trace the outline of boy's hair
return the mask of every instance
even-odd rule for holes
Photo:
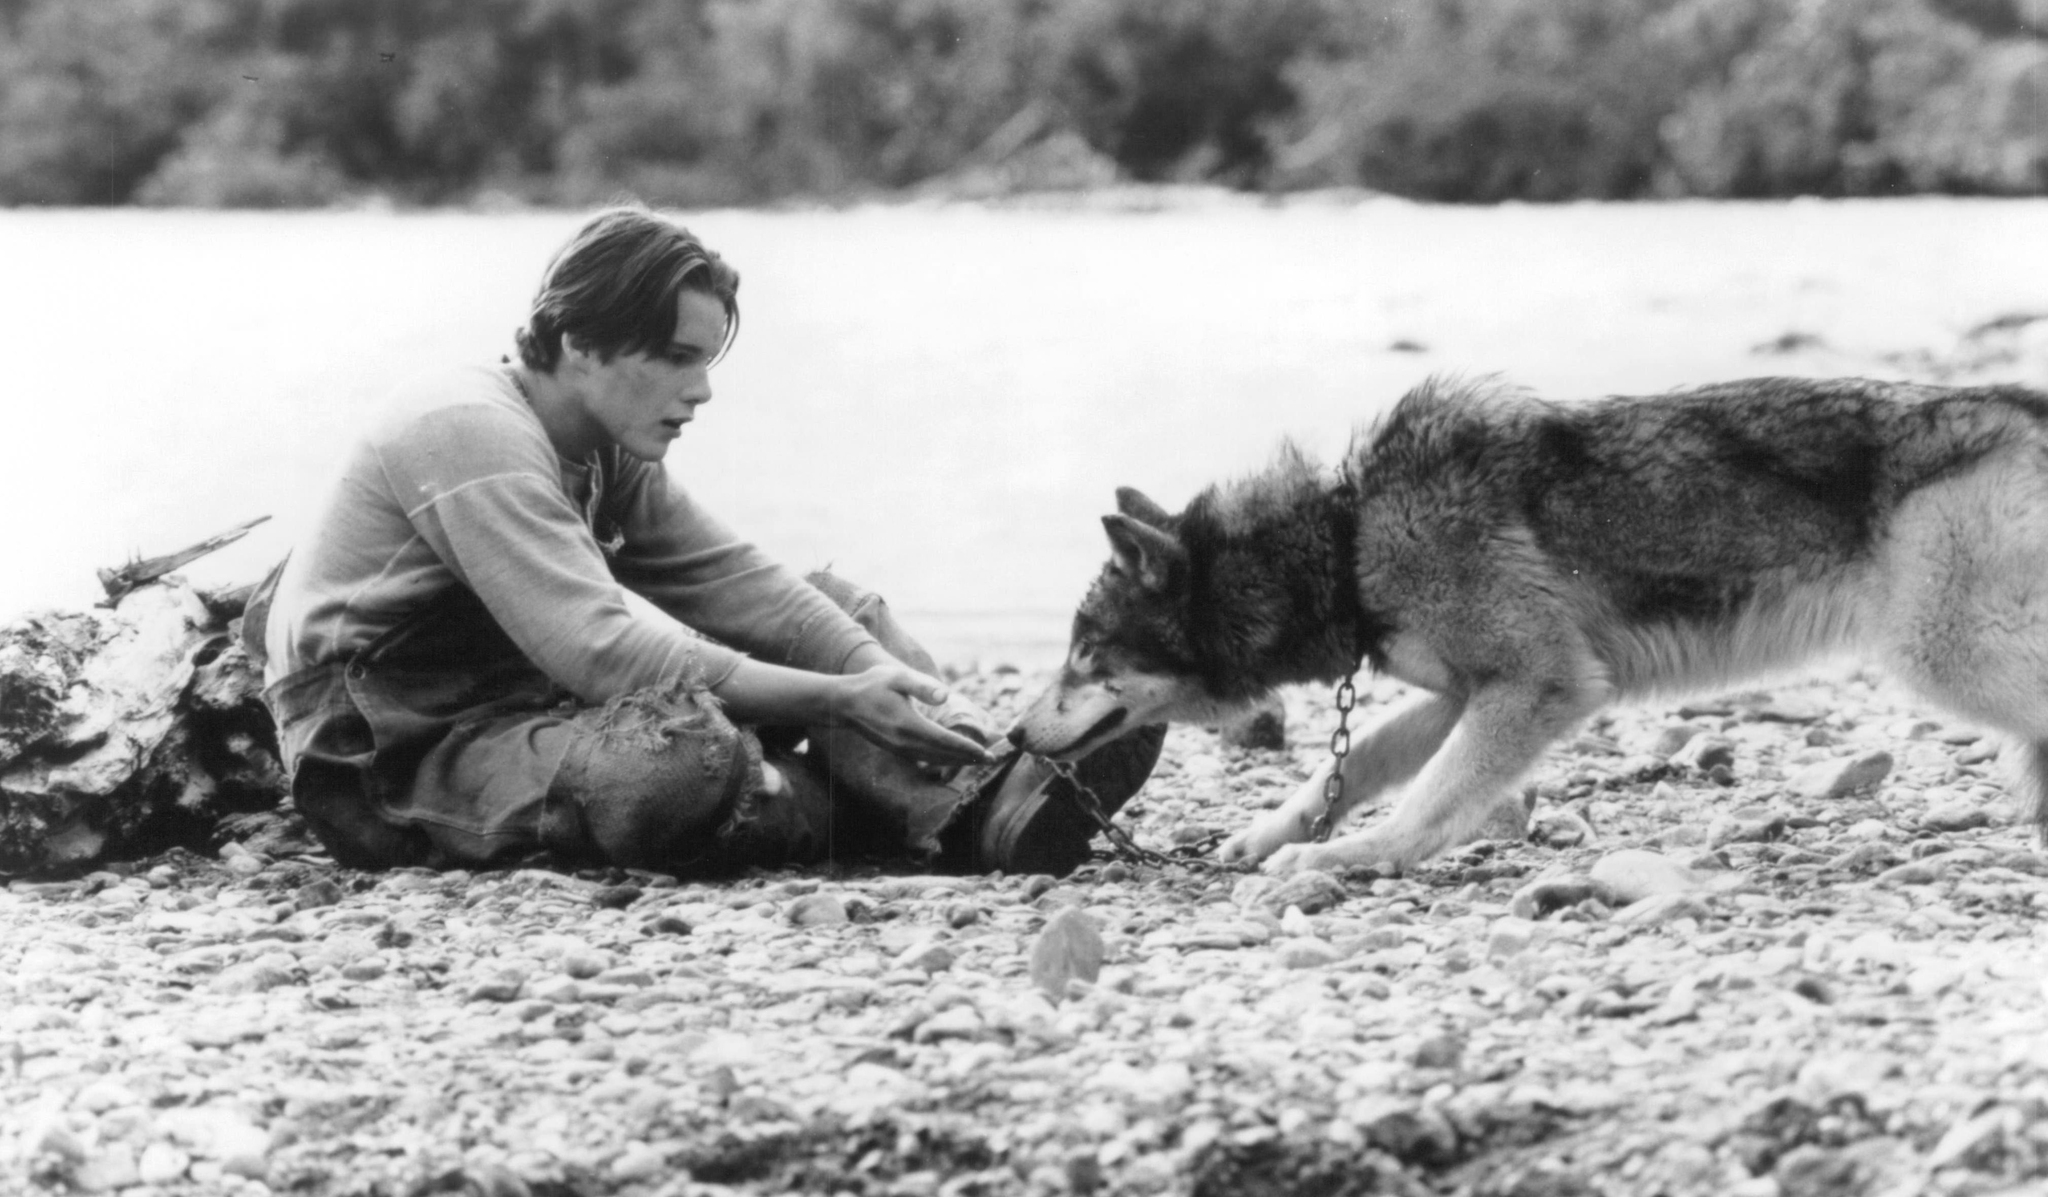
[[[684,228],[638,205],[607,210],[592,217],[549,263],[532,305],[528,324],[514,335],[520,359],[528,368],[550,374],[561,359],[563,333],[605,361],[622,352],[653,353],[668,345],[676,327],[679,292],[689,288],[718,298],[727,313],[726,331],[717,356],[722,357],[738,333],[738,272]]]

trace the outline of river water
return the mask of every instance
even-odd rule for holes
[[[946,660],[1042,664],[1058,656],[1068,614],[1105,555],[1098,519],[1125,483],[1176,506],[1209,481],[1255,469],[1286,436],[1330,458],[1352,429],[1430,373],[1501,374],[1555,397],[1649,390],[1762,373],[1892,373],[1886,353],[1951,347],[1964,329],[2008,311],[2048,311],[2048,202],[1948,200],[1458,208],[1320,198],[1273,204],[1196,194],[1165,203],[1102,202],[1052,207],[888,206],[822,211],[715,211],[686,221],[742,270],[743,334],[714,377],[717,397],[671,453],[671,468],[730,522],[795,566],[824,564],[884,592]],[[261,513],[275,517],[244,542],[187,571],[202,581],[252,580],[305,526],[350,438],[396,379],[446,362],[491,361],[506,350],[545,259],[579,222],[580,214],[206,213],[125,211],[0,211],[0,338],[6,353],[0,532],[0,618],[27,606],[90,602],[96,567],[172,549]],[[1817,336],[1820,347],[1786,357],[1755,350],[1788,332]]]

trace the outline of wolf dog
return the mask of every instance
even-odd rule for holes
[[[1257,475],[1203,492],[1176,515],[1127,487],[1104,522],[1113,555],[1074,616],[1069,654],[1055,682],[1018,719],[1011,738],[1028,751],[1070,761],[1148,722],[1222,720],[1286,683],[1334,682],[1367,665],[1422,692],[1362,734],[1343,763],[1339,821],[1352,807],[1405,784],[1395,809],[1368,829],[1322,844],[1306,842],[1325,805],[1326,763],[1282,804],[1221,845],[1221,856],[1278,871],[1413,864],[1476,836],[1552,744],[1608,703],[1724,687],[1843,655],[1877,665],[1952,715],[2011,736],[2016,808],[2048,837],[2048,393],[2016,386],[1940,387],[1855,379],[1760,378],[1653,396],[1550,403],[1497,381],[1428,380],[1359,432],[1336,470],[1322,470],[1291,445]]]

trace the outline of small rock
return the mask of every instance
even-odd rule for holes
[[[1094,982],[1100,974],[1105,948],[1095,921],[1078,907],[1065,907],[1051,917],[1033,945],[1030,963],[1030,974],[1033,984],[1056,1003],[1067,995],[1070,981]]]
[[[293,899],[293,909],[300,911],[338,905],[345,895],[340,885],[332,879],[320,879],[301,886],[296,892]]]
[[[1874,881],[1881,885],[1920,885],[1929,884],[1939,880],[1941,874],[1938,868],[1926,862],[1915,861],[1892,867],[1878,874]]]
[[[169,1184],[183,1179],[191,1162],[189,1154],[169,1142],[159,1140],[144,1146],[137,1164],[138,1179],[142,1184],[160,1185]]]
[[[563,953],[561,960],[562,971],[568,976],[577,980],[588,980],[599,976],[612,966],[614,958],[610,953],[590,948],[575,948]]]
[[[1732,768],[1736,758],[1736,750],[1732,742],[1720,736],[1701,735],[1691,739],[1669,758],[1669,763],[1676,767],[1705,774],[1718,766]]]
[[[1626,906],[1652,896],[1683,893],[1697,889],[1701,882],[1693,872],[1678,862],[1659,853],[1638,849],[1624,849],[1604,855],[1590,870],[1590,879],[1610,890],[1612,905]]]
[[[1589,877],[1581,875],[1569,875],[1532,882],[1516,892],[1509,902],[1509,913],[1516,918],[1532,920],[1564,908],[1576,906],[1590,899],[1606,903],[1609,895],[1605,886]]]
[[[1276,952],[1276,960],[1285,968],[1296,969],[1322,967],[1334,963],[1342,958],[1342,954],[1328,942],[1315,938],[1295,938],[1282,942]]]
[[[892,964],[898,969],[917,969],[929,975],[950,969],[956,960],[955,953],[946,945],[933,940],[925,940],[913,944],[897,956]]]
[[[979,1012],[970,1004],[962,1004],[947,1008],[922,1021],[913,1033],[913,1042],[928,1043],[949,1039],[978,1039],[985,1033],[986,1026]]]
[[[36,1140],[36,1152],[56,1156],[74,1167],[86,1160],[87,1154],[85,1146],[75,1133],[60,1123],[52,1122],[43,1128],[40,1136]]]
[[[1574,811],[1563,807],[1546,807],[1527,819],[1526,839],[1553,848],[1565,848],[1593,844],[1597,838],[1591,825]]]
[[[1668,725],[1661,729],[1649,750],[1650,754],[1662,760],[1668,760],[1707,729],[1692,723],[1677,723]]]
[[[1416,1106],[1407,1100],[1395,1098],[1374,1098],[1355,1104],[1345,1117],[1359,1129],[1367,1142],[1403,1162],[1432,1168],[1445,1166],[1456,1160],[1458,1149],[1457,1132],[1449,1120],[1433,1106]]]
[[[1925,829],[1938,832],[1959,832],[1989,826],[1994,821],[1991,812],[1981,806],[1966,800],[1955,800],[1930,809],[1920,820],[1920,826]]]
[[[140,1099],[134,1091],[124,1084],[114,1080],[99,1080],[80,1091],[74,1101],[78,1107],[95,1114],[102,1113],[108,1110],[139,1104]]]
[[[378,979],[385,975],[388,965],[381,955],[369,955],[350,962],[342,967],[341,974],[345,979],[353,981],[370,981]]]
[[[631,905],[642,897],[645,891],[641,887],[632,885],[602,886],[592,893],[591,898],[594,905],[601,909],[622,909]]]
[[[249,1039],[262,1037],[264,1031],[244,1020],[222,1016],[211,1016],[185,1027],[183,1036],[187,1043],[195,1047],[225,1048]]]
[[[1309,869],[1294,874],[1259,895],[1258,905],[1277,914],[1289,907],[1295,907],[1305,914],[1316,914],[1338,905],[1348,897],[1345,887],[1329,874],[1320,870]]]
[[[1750,718],[1757,721],[1803,724],[1816,722],[1826,717],[1828,709],[1815,699],[1803,696],[1778,696],[1765,701],[1747,712]]]
[[[1418,1045],[1412,1057],[1412,1063],[1419,1068],[1452,1069],[1458,1066],[1465,1048],[1463,1037],[1448,1031],[1428,1036]]]
[[[1496,919],[1489,931],[1487,949],[1487,955],[1491,958],[1511,957],[1525,950],[1533,943],[1536,925],[1529,920],[1510,916]]]
[[[2004,1107],[1994,1107],[1982,1113],[1961,1119],[1951,1126],[1927,1157],[1926,1166],[1930,1171],[1991,1156],[2005,1137],[2009,1126],[2017,1126],[2020,1122],[2015,1112]]]
[[[526,997],[545,1002],[560,1004],[574,1003],[580,999],[582,988],[576,980],[568,976],[556,975],[541,978],[522,988]]]
[[[1731,844],[1772,842],[1782,838],[1788,828],[1787,820],[1780,816],[1768,816],[1760,818],[1741,818],[1729,816],[1715,819],[1709,830],[1708,843],[1717,848]]]
[[[627,1181],[644,1181],[654,1179],[667,1171],[666,1154],[642,1141],[632,1141],[612,1161],[609,1170],[614,1180]]]
[[[1900,858],[1898,852],[1886,844],[1873,841],[1860,844],[1831,858],[1828,863],[1828,868],[1851,872],[1862,872],[1878,866],[1889,866]]]
[[[848,924],[851,920],[844,902],[838,895],[827,893],[813,893],[800,898],[790,906],[787,917],[793,925],[801,927],[836,926]]]
[[[1831,1005],[1835,1000],[1834,989],[1822,978],[1809,975],[1798,978],[1789,988],[1791,992],[1817,1005]]]
[[[1874,788],[1888,777],[1893,767],[1893,758],[1888,752],[1876,750],[1849,757],[1841,757],[1815,763],[1798,770],[1787,782],[1788,787],[1799,797],[1815,800],[1837,799]]]
[[[693,926],[684,919],[671,914],[662,914],[649,921],[645,928],[649,934],[682,936],[692,934]]]
[[[511,1002],[520,997],[524,982],[524,975],[517,971],[508,971],[474,981],[464,993],[468,1001]]]
[[[1616,924],[1639,926],[1654,926],[1686,918],[1703,919],[1709,915],[1710,909],[1702,900],[1691,894],[1675,893],[1651,896],[1630,904],[1617,912],[1613,920]]]

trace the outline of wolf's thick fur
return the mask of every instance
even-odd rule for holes
[[[1363,735],[1343,766],[1346,808],[1411,781],[1392,815],[1369,829],[1323,845],[1302,844],[1323,806],[1324,771],[1222,848],[1226,858],[1264,860],[1270,870],[1419,861],[1475,835],[1547,747],[1611,700],[1697,691],[1848,654],[1883,666],[1933,704],[2017,739],[2017,806],[2039,827],[2048,817],[2048,394],[2017,387],[1941,388],[1859,380],[1758,379],[1657,396],[1554,405],[1497,384],[1425,383],[1359,436],[1333,478],[1287,448],[1271,468],[1169,514],[1133,490],[1118,491],[1120,514],[1104,517],[1114,556],[1075,616],[1070,656],[1057,683],[1021,717],[1014,734],[1028,750],[1071,759],[1133,727],[1164,719],[1211,720],[1285,683],[1337,680],[1359,660],[1428,692]]]

